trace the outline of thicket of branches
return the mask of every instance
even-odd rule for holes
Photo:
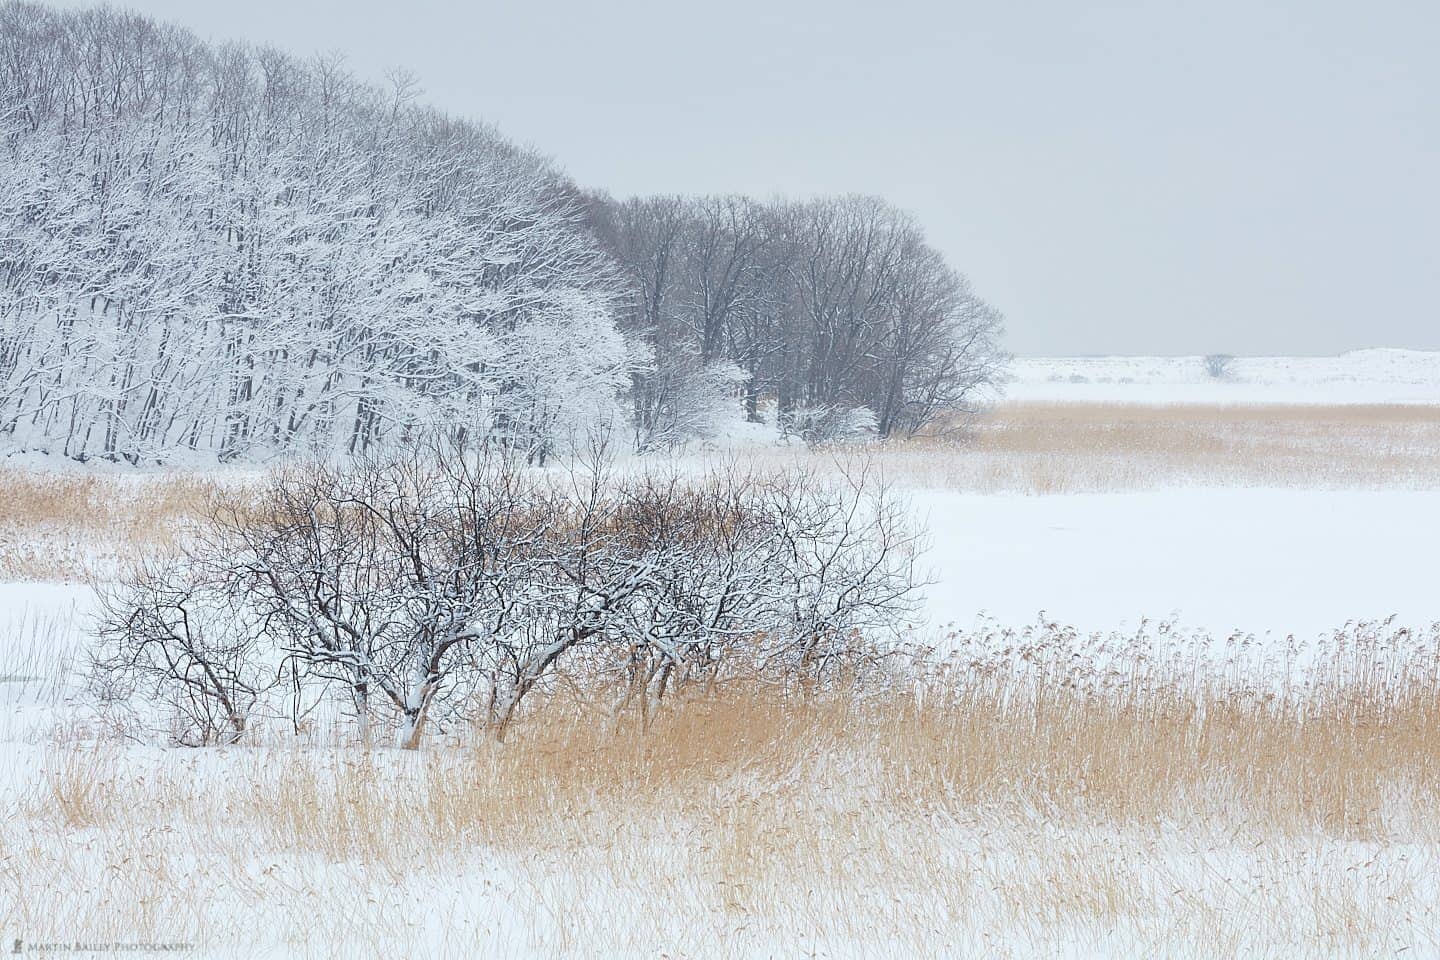
[[[326,704],[341,703],[368,741],[377,722],[397,730],[401,745],[416,747],[427,724],[477,724],[503,733],[529,699],[562,681],[587,691],[612,711],[636,709],[647,718],[667,694],[697,682],[710,685],[738,677],[782,684],[811,684],[869,661],[877,631],[892,629],[913,609],[917,539],[901,503],[862,469],[837,486],[791,474],[759,476],[728,468],[686,480],[649,474],[610,478],[598,454],[565,478],[528,469],[495,448],[468,453],[447,442],[425,443],[397,456],[338,468],[318,466],[279,473],[259,496],[223,495],[180,556],[137,569],[109,597],[93,676],[108,698],[124,700],[139,692],[173,706],[180,742],[237,741],[258,718],[287,718],[297,729]]]
[[[383,88],[360,83],[332,56],[301,60],[265,47],[207,45],[185,31],[110,9],[60,12],[15,0],[0,3],[0,441],[77,458],[171,461],[188,456],[258,459],[277,451],[354,455],[440,428],[465,441],[494,440],[536,459],[597,421],[631,420],[642,450],[715,434],[729,421],[770,417],[809,440],[910,431],[970,402],[996,375],[998,318],[929,245],[911,219],[869,197],[762,205],[742,198],[613,201],[586,196],[544,160],[509,144],[489,128],[448,117],[418,103],[414,81],[397,75]]]

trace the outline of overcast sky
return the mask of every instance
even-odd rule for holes
[[[555,157],[580,183],[616,194],[740,192],[759,196],[859,192],[882,194],[918,216],[934,242],[1007,317],[1009,349],[1021,355],[1097,353],[1327,353],[1374,345],[1440,349],[1440,0],[1204,0],[1095,3],[1060,0],[965,2],[727,0],[707,3],[557,0],[524,3],[346,0],[137,0],[119,4],[186,25],[205,37],[271,43],[301,54],[342,50],[356,73],[377,79],[395,65],[417,72],[428,99],[447,111],[492,120],[505,134]]]

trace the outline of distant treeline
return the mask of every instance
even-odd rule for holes
[[[947,411],[965,407],[979,389],[994,382],[1001,358],[997,348],[1000,315],[973,294],[966,279],[947,265],[912,219],[877,198],[853,196],[804,202],[760,203],[744,197],[698,198],[660,197],[597,205],[597,235],[625,270],[627,294],[621,327],[651,344],[653,362],[635,377],[633,418],[643,443],[663,443],[701,431],[712,421],[715,398],[731,395],[739,384],[747,417],[758,419],[762,400],[774,399],[785,428],[822,438],[854,431],[912,432]]]
[[[0,4],[0,439],[9,447],[151,463],[185,457],[258,458],[280,450],[352,454],[439,428],[462,440],[501,442],[539,458],[598,424],[624,424],[642,450],[703,438],[737,418],[768,419],[810,439],[910,431],[970,402],[998,371],[998,317],[937,254],[911,219],[873,198],[762,204],[744,198],[612,200],[582,192],[546,160],[510,144],[487,126],[455,119],[418,103],[413,80],[397,74],[385,87],[360,83],[334,58],[299,59],[265,47],[205,44],[186,31],[112,9],[65,12],[12,1]]]

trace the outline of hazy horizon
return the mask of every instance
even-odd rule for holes
[[[582,185],[621,197],[648,193],[881,194],[914,214],[949,260],[1007,317],[1006,347],[1017,355],[1150,354],[1325,355],[1366,347],[1440,349],[1440,190],[1433,172],[1440,167],[1440,67],[1431,54],[1440,33],[1440,7],[1391,0],[1367,6],[1363,18],[1341,3],[1114,4],[1081,12],[1054,0],[998,5],[888,4],[880,16],[869,5],[733,3],[707,17],[658,3],[576,6],[559,19],[538,8],[469,9],[446,3],[257,2],[199,6],[174,0],[112,3],[188,27],[206,38],[272,44],[302,55],[339,50],[359,76],[378,82],[394,66],[415,72],[429,102],[447,111],[492,122],[507,136],[550,155]]]

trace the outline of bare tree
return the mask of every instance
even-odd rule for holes
[[[175,738],[183,744],[235,743],[245,734],[253,710],[263,693],[278,682],[261,655],[265,638],[255,622],[240,613],[238,599],[212,586],[213,569],[204,563],[165,561],[144,564],[129,572],[121,586],[102,594],[101,644],[91,660],[91,677],[103,700],[120,703],[141,692],[167,702],[181,722]]]
[[[524,480],[513,457],[490,449],[472,455],[444,442],[433,442],[398,457],[345,468],[314,467],[281,475],[269,486],[257,507],[233,507],[217,518],[231,557],[232,590],[244,592],[255,615],[265,622],[286,657],[321,679],[340,682],[347,688],[364,736],[368,740],[375,697],[402,721],[398,740],[409,749],[418,746],[426,720],[446,686],[507,635],[539,565],[546,562],[541,546],[550,520],[534,485]]]

